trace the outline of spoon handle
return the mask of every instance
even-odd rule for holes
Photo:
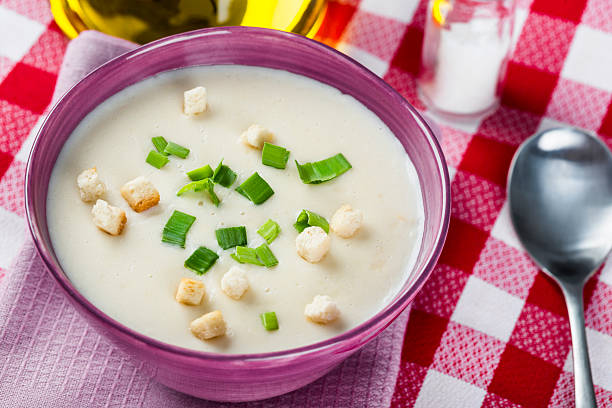
[[[597,408],[596,400],[594,391],[586,337],[583,304],[583,283],[578,284],[563,284],[562,287],[566,303],[568,310],[572,342],[575,389],[576,408]]]

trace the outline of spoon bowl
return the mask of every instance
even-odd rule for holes
[[[563,291],[568,309],[572,338],[577,408],[596,407],[585,336],[582,292],[586,281],[604,261],[612,248],[612,155],[606,145],[594,136],[575,128],[555,128],[538,133],[524,142],[515,155],[510,168],[508,184],[508,195],[510,214],[514,228],[524,248],[543,271],[557,281]]]

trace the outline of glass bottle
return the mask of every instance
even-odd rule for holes
[[[305,35],[314,34],[321,23],[326,5],[326,0],[50,0],[52,13],[59,27],[71,38],[76,37],[81,30],[93,29],[139,43],[145,43],[169,35],[205,27],[236,25],[256,26],[290,31]]]
[[[420,71],[418,82],[420,96],[428,108],[441,116],[456,117],[482,116],[496,109],[499,104],[501,89],[511,45],[514,11],[514,0],[429,0]]]

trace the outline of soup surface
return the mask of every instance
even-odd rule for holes
[[[421,240],[423,212],[417,175],[404,149],[383,122],[355,99],[315,80],[277,70],[240,66],[212,66],[176,70],[155,76],[121,91],[92,111],[73,132],[60,154],[51,177],[48,199],[48,221],[54,249],[64,270],[79,291],[105,313],[130,328],[167,343],[193,349],[224,353],[258,353],[292,348],[327,339],[364,322],[388,303],[408,277]],[[256,247],[265,241],[255,231],[269,219],[276,221],[283,230],[270,247],[280,263],[271,268],[242,264],[251,286],[240,300],[231,299],[220,289],[222,275],[238,263],[230,257],[234,250],[221,250],[214,235],[217,227],[246,226],[249,247]],[[297,255],[295,242],[298,233],[292,225],[303,208],[329,219],[343,203],[363,211],[363,226],[353,238],[343,239],[330,231],[331,249],[322,262],[310,264]],[[111,236],[99,230],[92,221],[91,205],[81,201],[75,179],[82,170],[95,166],[107,189],[104,200],[125,210],[128,222],[121,236]],[[214,169],[221,159],[239,176],[232,188],[214,186],[222,204],[215,208],[204,192],[176,195],[177,190],[190,181],[184,172],[209,164]],[[261,152],[238,141],[241,133],[255,122],[275,133],[274,143],[291,151],[285,170],[262,165]],[[353,168],[331,181],[318,184],[303,184],[293,160],[305,163],[324,159],[342,152]],[[140,175],[154,183],[162,198],[157,206],[136,214],[119,193],[121,186]],[[186,160],[171,156],[168,165],[158,170],[144,161],[152,147],[151,138],[160,135],[191,150]],[[161,242],[162,229],[175,209],[197,217],[188,233],[184,249]],[[191,321],[212,310],[221,310],[228,327],[225,335],[203,342],[188,329]],[[327,325],[313,323],[304,317],[304,308],[317,295],[331,296],[342,313],[339,319]],[[276,193],[262,205],[255,205],[233,190],[256,170]],[[185,306],[173,298],[182,277],[203,280],[207,292],[200,306]],[[216,251],[220,258],[208,272],[201,276],[182,266],[191,253],[201,245]],[[195,117],[182,114],[183,92],[197,86],[207,87],[209,110]],[[280,329],[268,332],[261,324],[259,313],[275,311]]]

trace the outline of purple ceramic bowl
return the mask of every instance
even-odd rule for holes
[[[271,30],[242,27],[229,27],[202,30],[177,35],[151,43],[116,58],[92,72],[72,88],[54,107],[38,134],[28,161],[25,188],[27,217],[30,229],[39,252],[51,274],[75,306],[92,325],[135,358],[154,370],[156,379],[167,386],[195,396],[218,401],[242,401],[262,399],[292,391],[319,378],[375,337],[399,315],[413,299],[431,273],[441,251],[448,227],[450,208],[449,175],[440,147],[428,125],[413,107],[386,83],[358,63],[329,47],[297,35]],[[55,255],[47,225],[46,210],[48,182],[58,154],[72,131],[87,114],[107,98],[128,86],[163,71],[197,65],[216,65],[221,64],[250,65],[280,69],[306,76],[330,85],[354,97],[380,117],[400,141],[417,170],[424,202],[424,234],[420,251],[411,277],[387,306],[373,317],[357,327],[328,340],[295,349],[263,354],[224,355],[197,351],[178,347],[161,342],[134,331],[109,317],[78,292],[64,273]]]

